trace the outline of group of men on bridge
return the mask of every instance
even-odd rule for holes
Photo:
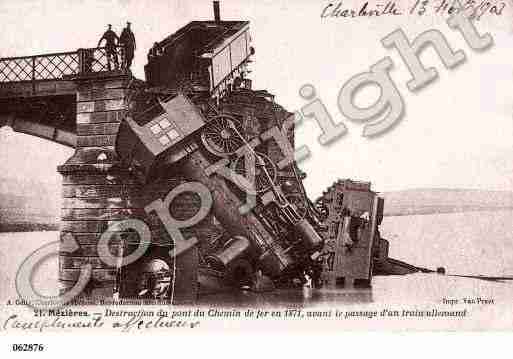
[[[101,38],[98,43],[98,48],[105,39],[105,45],[107,60],[108,70],[112,71],[111,62],[113,62],[116,70],[120,68],[117,48],[121,46],[121,68],[129,70],[132,64],[136,48],[136,41],[135,36],[131,29],[131,23],[127,21],[127,25],[123,30],[120,37],[112,30],[112,25],[108,24],[108,29]]]

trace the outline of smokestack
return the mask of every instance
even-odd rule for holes
[[[213,6],[215,22],[217,23],[221,22],[220,13],[220,2],[218,1],[213,1]]]

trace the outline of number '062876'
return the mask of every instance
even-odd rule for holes
[[[13,344],[12,347],[12,351],[15,352],[41,352],[45,350],[45,346],[42,344]]]

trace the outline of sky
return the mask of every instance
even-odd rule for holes
[[[329,1],[311,0],[270,0],[246,1],[222,0],[221,13],[224,20],[250,20],[254,45],[256,49],[251,75],[256,89],[265,89],[276,95],[276,101],[292,112],[307,104],[297,93],[302,84],[313,84],[336,122],[344,122],[350,132],[330,146],[321,146],[316,140],[321,131],[313,121],[307,121],[297,129],[297,145],[309,145],[313,156],[300,165],[309,174],[305,184],[313,199],[340,177],[372,181],[377,192],[417,188],[466,188],[513,191],[513,1],[508,0],[501,16],[485,14],[475,26],[481,33],[490,32],[496,44],[490,49],[481,53],[472,52],[460,34],[449,29],[442,15],[433,13],[433,4],[428,9],[431,13],[421,16],[404,15],[391,17],[345,19],[341,18],[321,19],[320,14]],[[109,22],[119,34],[126,21],[131,21],[138,45],[133,70],[143,80],[147,52],[153,43],[164,38],[192,20],[212,19],[212,2],[208,0],[181,1],[175,0],[74,0],[62,1],[2,0],[0,6],[0,57],[29,55],[94,47]],[[350,122],[337,109],[337,96],[344,83],[354,75],[366,71],[385,56],[390,56],[395,65],[391,75],[404,100],[406,110],[405,118],[391,131],[375,140],[361,137],[362,124]],[[405,87],[410,75],[397,52],[382,47],[380,39],[400,27],[410,39],[429,29],[437,29],[445,35],[454,50],[462,49],[468,59],[456,69],[447,70],[431,48],[424,51],[421,58],[427,65],[437,67],[439,79],[416,93],[412,93]],[[0,172],[3,177],[33,176],[58,188],[61,180],[55,168],[71,156],[73,150],[32,137],[15,133],[5,128],[0,130]],[[370,105],[376,100],[377,92],[366,89],[355,98],[360,105]],[[414,0],[395,1],[404,14],[414,4]],[[348,8],[360,7],[365,1],[350,0],[342,3]],[[374,4],[387,1],[369,1]]]

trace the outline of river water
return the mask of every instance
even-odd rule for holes
[[[445,267],[450,274],[505,276],[513,276],[513,211],[496,211],[396,217],[386,217],[381,228],[382,236],[390,240],[390,257],[428,268]],[[433,275],[416,274],[408,277],[374,277],[372,290],[312,293],[288,293],[284,295],[268,294],[262,297],[234,296],[220,296],[218,300],[237,303],[247,301],[256,303],[263,302],[278,304],[289,301],[296,302],[331,302],[364,303],[369,302],[392,303],[403,302],[418,303],[419,301],[431,303],[440,301],[442,297],[461,296],[492,296],[510,301],[513,296],[513,283],[495,283],[478,280]],[[16,297],[15,282],[16,272],[27,256],[42,246],[57,241],[59,237],[58,232],[33,232],[31,233],[0,233],[0,303]],[[58,258],[54,257],[49,259],[38,268],[34,275],[34,287],[44,295],[56,295],[58,291]]]

